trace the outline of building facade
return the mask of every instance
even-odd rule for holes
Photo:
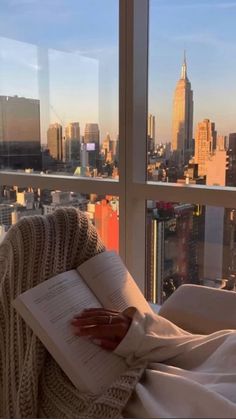
[[[64,152],[64,161],[68,162],[75,161],[78,163],[80,160],[80,149],[81,145],[80,138],[80,127],[79,122],[72,122],[67,125],[65,129],[65,133]]]
[[[191,88],[191,84],[188,78],[187,73],[187,68],[186,57],[184,57],[184,61],[182,67],[181,73],[181,77],[177,84],[174,95],[173,106],[172,140],[172,150],[174,154],[176,163],[180,166],[188,163],[189,159],[193,152],[192,142],[193,136],[193,92]]]
[[[39,100],[15,96],[0,96],[0,168],[5,169],[23,169],[31,168],[35,170],[42,170],[42,160],[40,140],[40,104]]]
[[[236,133],[230,133],[229,136],[229,145],[228,152],[229,162],[229,166],[227,174],[227,186],[236,186]]]
[[[100,136],[99,127],[97,123],[88,123],[85,125],[84,136],[84,143],[94,143],[99,144],[99,140]]]
[[[171,203],[157,202],[153,208],[149,208],[147,214],[147,254],[149,258],[147,265],[147,288],[146,290],[147,298],[154,303],[162,304],[179,285],[186,283],[199,283],[198,260],[198,217],[195,205],[189,204],[175,204]]]
[[[203,121],[198,123],[195,135],[195,146],[194,163],[198,164],[198,176],[206,176],[207,172],[207,162],[213,152],[213,145],[216,141],[217,135],[215,128],[215,124],[208,119],[204,119]]]
[[[56,160],[61,161],[63,160],[63,144],[62,131],[62,127],[63,126],[58,123],[53,123],[55,124],[50,124],[50,125],[47,131],[47,146],[49,150],[50,156]]]

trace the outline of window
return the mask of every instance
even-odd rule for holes
[[[24,187],[12,186],[5,186],[0,187],[0,242],[2,241],[9,228],[23,217],[34,215],[45,215],[52,214],[58,207],[72,207],[77,208],[84,212],[92,223],[96,228],[107,249],[119,252],[119,201],[118,197],[109,195],[104,196],[95,194],[88,194],[76,192]]]
[[[219,190],[219,200],[216,206],[201,200],[201,205],[198,200],[207,189],[196,185],[204,185],[212,187],[236,186],[234,179],[235,122],[233,118],[235,111],[235,103],[229,99],[232,81],[235,77],[231,65],[231,49],[236,35],[236,31],[228,26],[236,12],[235,5],[225,5],[216,0],[209,2],[150,0],[149,53],[149,77],[147,131],[147,181],[156,183],[161,182],[170,186],[169,191],[174,191],[173,182],[179,186],[186,185],[186,196],[181,200],[183,188],[179,188],[178,198],[175,202],[170,192],[169,200],[160,200],[158,196],[161,190],[158,183],[155,201],[147,201],[147,223],[146,227],[147,243],[147,282],[146,289],[150,299],[161,304],[181,283],[194,283],[228,288],[232,288],[232,278],[235,274],[234,259],[227,256],[234,251],[233,239],[228,231],[235,231],[231,219],[234,210],[223,208],[223,190]],[[227,30],[221,31],[223,22],[227,22]],[[189,198],[193,191],[195,196],[193,201]]]
[[[0,170],[29,170],[39,173],[60,173],[77,176],[118,178],[119,137],[118,132],[118,0],[58,1],[42,1],[26,2],[20,0],[16,2],[4,3],[1,8],[3,24],[0,39],[0,81]]]
[[[31,115],[37,115],[37,99],[47,105],[53,97],[54,102],[41,108],[45,117],[54,123],[48,135],[49,143],[56,144],[56,158],[43,150],[46,159],[55,159],[56,166],[40,174],[38,170],[23,170],[4,164],[0,173],[0,184],[5,191],[7,185],[13,185],[24,190],[28,188],[86,195],[95,194],[100,197],[119,197],[119,252],[143,292],[154,301],[160,301],[151,294],[151,280],[146,281],[155,264],[159,282],[166,283],[166,272],[173,270],[180,279],[183,275],[186,257],[186,249],[188,242],[187,232],[194,230],[195,215],[181,221],[176,214],[182,208],[191,207],[194,213],[205,211],[209,207],[215,208],[215,222],[223,221],[219,209],[232,215],[236,200],[236,191],[232,186],[227,188],[218,181],[218,173],[212,171],[212,181],[208,184],[191,182],[190,173],[194,176],[194,166],[189,168],[189,183],[185,177],[175,179],[174,173],[167,173],[165,167],[154,167],[151,153],[147,162],[147,132],[151,138],[156,131],[156,138],[161,143],[153,159],[161,159],[169,151],[161,134],[162,112],[166,112],[166,101],[173,93],[181,57],[176,49],[172,76],[173,83],[158,96],[158,101],[162,96],[162,102],[155,108],[154,99],[161,77],[168,76],[169,72],[160,72],[160,63],[165,57],[160,55],[157,68],[153,63],[153,54],[159,54],[161,39],[154,45],[152,35],[153,24],[160,30],[168,11],[171,20],[176,19],[169,12],[172,7],[179,7],[179,2],[150,0],[150,19],[148,0],[61,1],[57,3],[58,17],[54,27],[51,23],[50,16],[55,20],[55,14],[51,7],[42,6],[42,2],[23,2],[20,9],[9,8],[5,26],[1,29],[3,38],[17,39],[24,51],[26,61],[36,65],[36,73],[31,77],[20,69],[21,61],[12,62],[11,66],[19,72],[18,86],[28,86],[35,100]],[[98,117],[87,121],[105,127],[104,121],[111,121],[112,128],[105,128],[101,137],[106,139],[102,156],[106,159],[109,153],[110,141],[106,136],[106,129],[110,134],[111,140],[115,140],[115,132],[119,132],[119,167],[109,165],[109,160],[100,175],[94,169],[94,165],[77,165],[72,170],[60,159],[63,154],[61,143],[62,121],[67,119],[69,96],[74,110],[81,97],[77,89],[87,76],[90,84],[87,93],[93,110],[97,110]],[[86,128],[81,123],[80,128],[85,138],[89,131],[91,141],[83,142],[85,162],[89,152],[92,160],[96,133],[99,127],[93,125]],[[177,230],[182,235],[180,258],[182,263],[176,262],[175,247]],[[74,142],[65,142],[70,158],[76,162],[76,149]],[[163,219],[156,221],[154,209],[162,202],[169,207],[161,212]],[[234,150],[227,158],[232,167],[230,182],[234,185]],[[14,88],[14,83],[6,84],[9,68],[0,81],[3,89]],[[44,19],[46,30],[34,22],[39,12]],[[65,111],[57,109],[58,97],[65,98]],[[203,123],[204,138],[207,131],[206,126],[213,132],[215,128],[207,121]],[[149,21],[150,28],[149,85],[148,80],[148,55]],[[163,294],[160,285],[155,292],[162,298],[167,297],[168,291]],[[14,97],[14,93],[2,89],[2,96]],[[204,248],[206,242],[199,235],[199,248]],[[179,153],[178,158],[184,162],[187,153]],[[228,224],[221,223],[221,231],[225,234]],[[149,239],[154,234],[158,235],[159,241]],[[170,28],[170,22],[164,27],[167,35]],[[227,35],[233,37],[234,24]],[[29,93],[19,92],[15,94],[29,97]],[[80,114],[70,122],[80,122]],[[182,5],[189,9],[189,2],[183,1]],[[196,84],[193,79],[191,87],[195,92]],[[166,216],[174,207],[173,217]],[[78,84],[74,78],[78,68]],[[205,82],[209,82],[209,75],[205,74]],[[229,245],[233,249],[234,235]],[[89,68],[86,74],[83,70],[85,65]],[[222,120],[229,121],[222,112]],[[150,229],[151,224],[157,225],[154,230]],[[211,117],[210,122],[216,122],[216,118]],[[207,274],[199,279],[209,279]],[[83,100],[83,112],[87,109]],[[230,124],[229,132],[235,132]],[[76,133],[76,125],[70,130]],[[224,112],[229,112],[229,108],[224,107]],[[221,276],[227,275],[222,269]],[[187,51],[187,61],[191,53]],[[153,141],[149,141],[149,146],[153,146]],[[194,68],[192,61],[189,70]],[[56,82],[61,88],[57,91]],[[89,167],[83,172],[82,167]],[[26,27],[27,31],[19,32]],[[40,112],[40,121],[43,116]],[[204,116],[198,120],[203,121]]]
[[[235,82],[233,67],[236,30],[232,23],[236,16],[236,9],[234,4],[214,0],[210,2],[205,1],[171,0],[150,0],[150,37],[149,60],[149,102],[147,140],[148,156],[148,179],[154,181],[200,184],[224,186],[236,186],[234,173],[235,168],[233,163],[236,143],[235,108],[231,89]]]
[[[231,290],[236,290],[236,249],[234,240],[236,224],[235,210],[207,205],[200,205],[175,202],[147,201],[147,269],[146,290],[149,301],[162,304],[178,286],[187,283],[216,287]]]

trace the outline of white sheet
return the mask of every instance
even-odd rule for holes
[[[137,311],[131,326],[126,336],[117,348],[115,352],[126,358],[127,362],[132,365],[137,359],[148,359],[148,367],[140,383],[137,384],[133,398],[129,402],[123,416],[131,418],[160,418],[180,417],[198,418],[202,417],[225,418],[236,418],[236,331],[230,330],[225,330],[206,336],[194,335],[184,331],[165,319],[155,314],[142,315]]]

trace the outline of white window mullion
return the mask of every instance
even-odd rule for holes
[[[134,183],[132,189],[133,196],[138,196],[144,200],[150,200],[172,202],[178,202],[195,204],[217,206],[227,208],[236,208],[236,188],[232,187],[225,187],[201,185],[183,185],[175,183],[149,182],[147,183]]]
[[[121,125],[121,131],[124,136],[120,138],[121,148],[121,157],[125,158],[120,166],[120,171],[121,187],[125,186],[125,198],[121,197],[121,235],[125,234],[125,263],[137,282],[143,292],[145,291],[145,256],[146,242],[145,244],[146,231],[145,227],[146,221],[145,201],[137,195],[133,196],[133,182],[146,182],[146,135],[147,113],[147,76],[148,68],[147,64],[148,58],[148,0],[120,0],[121,16],[120,14],[122,29],[126,36],[121,36],[121,42],[120,46],[121,50],[121,78],[123,76],[125,80],[124,85],[121,85],[122,93],[121,98],[125,103],[120,102],[120,107],[124,104],[124,109],[120,113],[123,117],[123,128]],[[125,114],[121,113],[125,110]]]
[[[126,0],[119,0],[119,181],[121,189],[121,193],[119,197],[119,253],[125,264],[126,264],[126,163],[126,150],[127,134],[126,130],[127,102],[126,93],[127,95],[127,13]]]
[[[6,172],[2,171],[0,174],[0,185],[7,185],[9,186],[14,185],[20,187],[29,187],[52,190],[72,191],[86,194],[90,193],[94,193],[102,195],[110,195],[119,196],[121,192],[121,188],[119,182],[115,180],[103,179],[85,178],[73,176],[55,175],[49,175],[31,174],[15,172]]]

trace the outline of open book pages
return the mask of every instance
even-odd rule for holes
[[[112,252],[103,252],[83,264],[76,270],[72,270],[55,276],[18,296],[13,302],[14,306],[25,321],[29,325],[76,387],[83,391],[87,391],[98,394],[110,385],[127,367],[125,361],[118,356],[100,348],[87,339],[74,336],[72,327],[70,323],[74,315],[89,307],[106,307],[121,310],[131,305],[138,307],[141,311],[151,310],[134,281],[123,264],[119,256]]]
[[[129,272],[123,263],[120,257],[116,252],[106,251],[95,256],[84,263],[77,268],[78,272],[85,280],[87,284],[100,301],[103,307],[114,309],[121,311],[130,306],[137,307],[142,312],[153,312],[149,304],[146,300]]]

